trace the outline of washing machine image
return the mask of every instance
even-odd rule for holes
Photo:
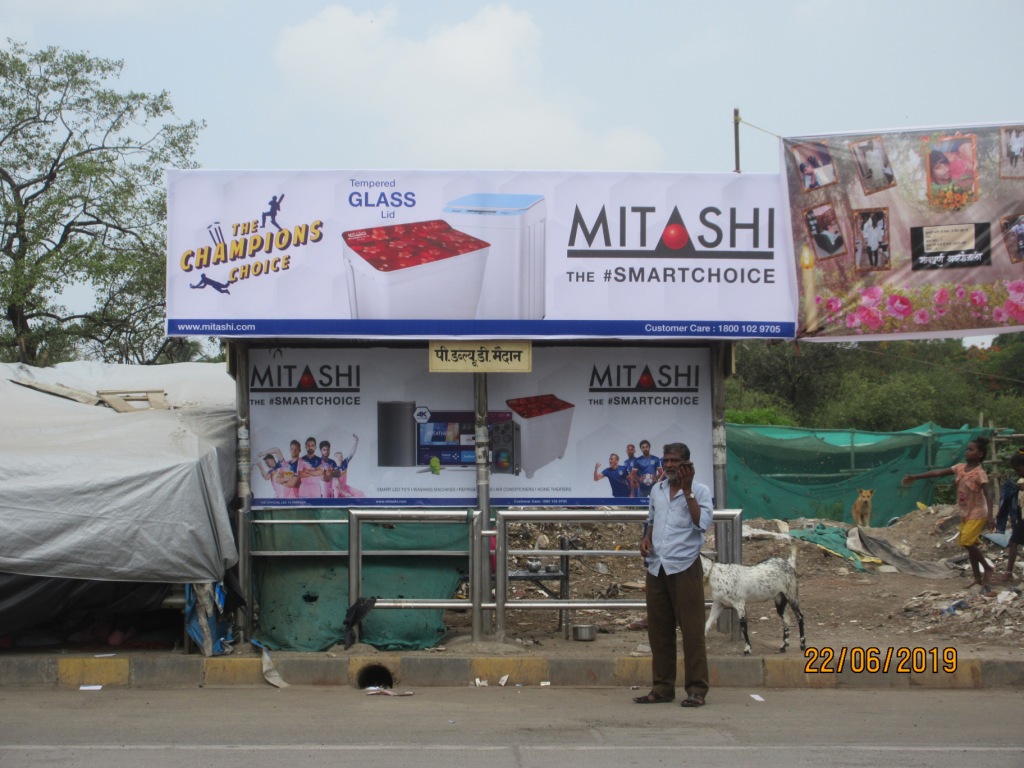
[[[527,478],[532,478],[537,471],[548,464],[563,457],[567,447],[574,409],[574,405],[563,400],[552,394],[510,399],[506,402],[513,415],[513,419],[519,426],[520,464],[523,472]]]
[[[442,219],[348,231],[342,233],[352,319],[475,319],[490,246],[488,242],[456,229]]]
[[[445,220],[458,229],[491,243],[476,318],[481,319],[543,319],[545,311],[545,244],[546,204],[543,196],[527,194],[476,193],[457,198],[444,207]]]

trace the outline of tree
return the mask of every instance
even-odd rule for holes
[[[1000,336],[989,354],[966,349],[958,338],[917,341],[877,341],[852,344],[774,344],[750,341],[738,344],[736,376],[727,382],[727,401],[731,416],[742,422],[789,424],[794,420],[802,427],[880,431],[902,431],[930,421],[947,428],[979,423],[979,417],[1002,428],[1024,429],[1024,400],[1018,394],[1020,363],[1024,358],[1020,335]]]
[[[175,119],[168,93],[118,92],[107,84],[120,77],[123,63],[53,48],[30,52],[22,44],[8,40],[9,50],[0,51],[0,304],[0,358],[36,365],[52,364],[84,354],[124,362],[160,362],[177,346],[163,336],[166,207],[163,172],[166,167],[195,167],[191,159],[202,123],[162,122]],[[79,284],[95,290],[96,306],[86,313],[72,314],[60,299],[63,290]]]

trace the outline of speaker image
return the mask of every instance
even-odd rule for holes
[[[494,473],[518,475],[521,471],[520,458],[521,453],[520,444],[520,426],[512,420],[490,424],[491,469]]]
[[[378,467],[415,467],[417,462],[417,436],[416,425],[414,421],[415,401],[377,401],[377,412]]]

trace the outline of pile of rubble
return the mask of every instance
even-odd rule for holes
[[[1024,640],[1024,600],[1021,596],[1022,589],[1018,586],[989,588],[987,591],[975,586],[969,589],[946,593],[930,590],[924,591],[910,599],[903,607],[903,617],[911,622],[911,633],[940,632],[951,637],[975,638],[982,637],[1016,637]]]

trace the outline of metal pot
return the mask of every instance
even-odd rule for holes
[[[596,639],[597,633],[597,629],[595,625],[574,625],[572,628],[573,639],[577,641],[592,641]]]

